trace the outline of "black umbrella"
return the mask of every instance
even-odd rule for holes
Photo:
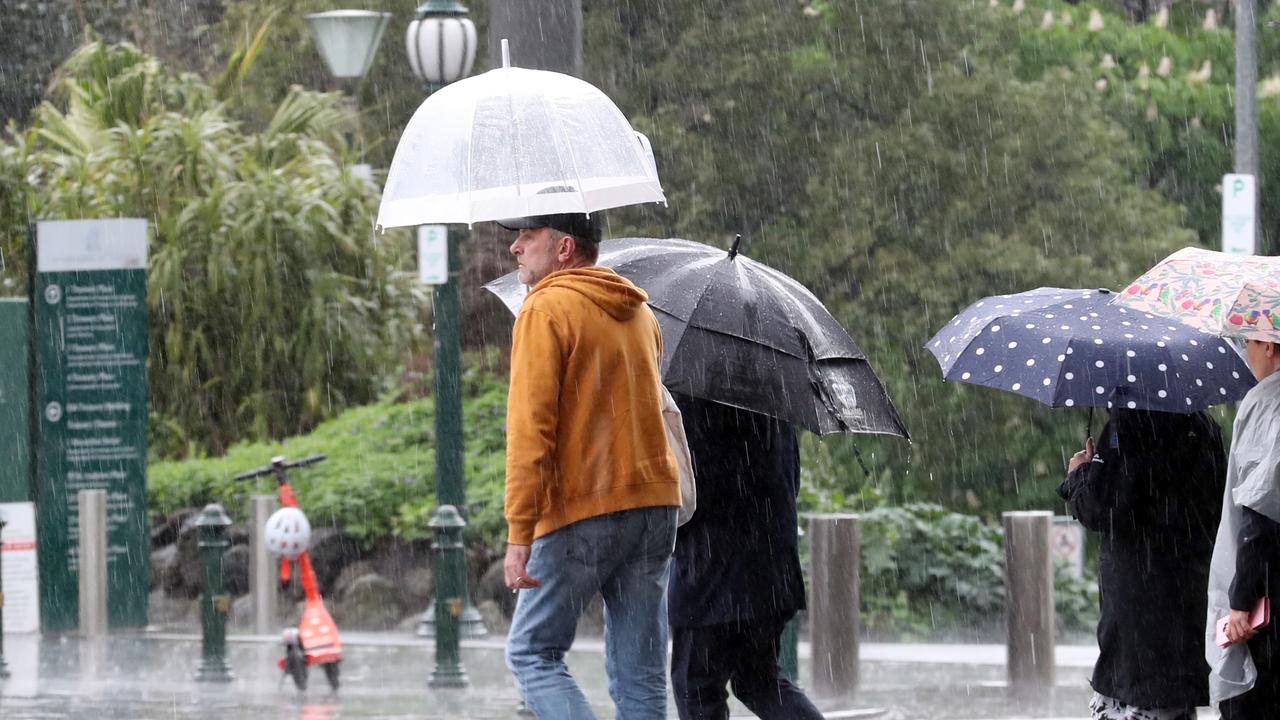
[[[730,252],[687,240],[631,238],[602,242],[598,264],[610,267],[646,291],[664,337],[663,381],[671,391],[782,418],[819,434],[846,432],[909,436],[892,403],[859,347],[812,293],[787,275],[737,253],[737,242]],[[516,313],[527,291],[513,272],[484,285]]]

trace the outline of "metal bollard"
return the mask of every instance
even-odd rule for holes
[[[1003,512],[1007,594],[1007,667],[1010,686],[1016,690],[1039,690],[1051,688],[1055,680],[1055,631],[1054,580],[1050,544],[1052,513],[1045,511]]]
[[[858,686],[859,664],[860,602],[859,592],[860,558],[857,514],[828,514],[810,516],[811,576],[813,597],[811,602],[812,688],[815,695],[822,698],[850,697]]]
[[[223,562],[224,554],[229,544],[226,534],[231,521],[220,504],[211,504],[205,507],[197,521],[202,567],[201,619],[202,623],[202,660],[194,678],[200,682],[230,682],[233,678],[226,656],[226,632],[227,618],[230,607],[230,597],[224,593]]]
[[[0,679],[11,677],[7,664],[4,658],[4,633],[3,614],[4,604],[3,581],[3,530],[7,523],[4,516],[0,513]]]
[[[108,555],[106,509],[107,494],[103,489],[78,491],[79,550],[78,563],[79,601],[79,629],[81,636],[100,637],[106,635],[108,628],[107,601],[107,569]]]
[[[278,563],[269,552],[265,540],[265,523],[278,506],[278,501],[275,495],[254,495],[251,500],[250,563],[250,592],[254,634],[269,634],[277,632]]]
[[[467,524],[453,505],[439,505],[428,525],[434,532],[433,548],[435,555],[435,601],[436,665],[429,683],[431,687],[465,687],[469,684],[460,659],[460,621],[466,602],[466,577],[464,549],[462,533]]]

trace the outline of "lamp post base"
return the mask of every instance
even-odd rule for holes
[[[459,666],[455,667],[437,667],[432,673],[431,679],[429,681],[429,686],[435,688],[465,688],[469,686],[469,681],[464,670]]]
[[[459,619],[459,631],[460,637],[466,639],[483,638],[488,636],[488,631],[477,609],[468,600]],[[435,617],[435,603],[433,600],[421,616],[415,630],[415,636],[425,638],[436,638]]]
[[[216,659],[205,659],[196,671],[194,678],[197,682],[222,683],[231,683],[234,679],[234,675],[231,670],[229,663],[223,658]]]

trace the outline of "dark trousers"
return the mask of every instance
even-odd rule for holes
[[[777,660],[780,646],[780,639],[787,617],[763,617],[736,623],[690,628],[672,628],[672,681],[676,706],[681,720],[725,720],[729,717],[727,684],[732,687],[733,694],[757,716],[765,720],[821,720],[822,716],[801,690],[782,677]]]
[[[1249,650],[1257,670],[1257,679],[1253,688],[1248,692],[1220,703],[1219,710],[1222,720],[1273,720],[1280,716],[1280,666],[1276,656],[1280,649],[1280,634],[1273,616],[1272,625],[1249,641]]]

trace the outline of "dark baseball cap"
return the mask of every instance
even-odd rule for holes
[[[598,244],[602,238],[603,213],[598,211],[590,214],[580,213],[565,213],[506,219],[495,221],[501,226],[509,230],[532,229],[546,227]]]

